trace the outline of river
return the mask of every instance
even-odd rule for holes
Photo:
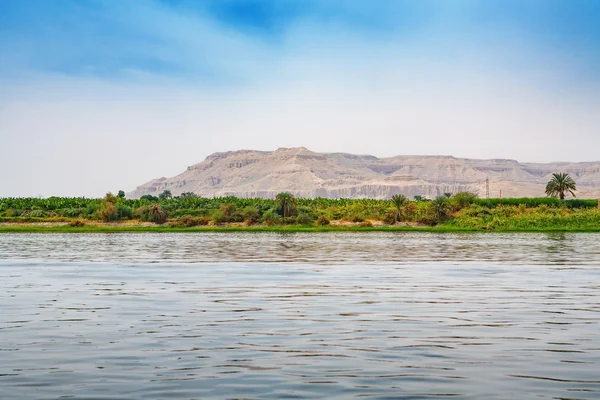
[[[250,233],[0,234],[0,399],[418,399],[441,398],[474,399],[600,399],[600,234],[532,234],[343,233]]]

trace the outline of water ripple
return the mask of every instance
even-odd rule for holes
[[[425,399],[600,398],[600,267],[597,234],[459,235],[377,233],[277,234],[216,234],[93,234],[71,235],[21,234],[0,235],[0,385],[3,399],[109,398],[244,399],[320,398]]]

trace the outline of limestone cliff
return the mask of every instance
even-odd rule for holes
[[[303,148],[281,148],[273,152],[244,150],[211,154],[201,163],[188,167],[187,171],[174,177],[155,179],[136,188],[127,197],[136,198],[146,194],[156,195],[168,188],[174,196],[186,192],[193,192],[204,197],[235,195],[239,197],[258,197],[273,198],[278,192],[286,191],[300,197],[355,198],[388,198],[400,192],[411,198],[416,195],[432,198],[447,192],[471,191],[485,197],[486,178],[490,183],[490,196],[514,197],[544,196],[544,189],[553,172],[567,172],[577,181],[579,198],[600,198],[600,162],[572,163],[520,163],[514,160],[501,159],[485,160],[455,158],[450,156],[399,156],[380,158],[368,155],[356,155],[341,153],[316,153]]]

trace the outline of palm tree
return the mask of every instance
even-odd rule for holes
[[[291,216],[294,212],[296,205],[296,201],[295,197],[291,194],[287,192],[282,192],[277,195],[275,200],[279,204],[283,218]]]
[[[164,209],[157,203],[152,205],[149,208],[149,215],[152,220],[153,221],[157,224],[163,224],[167,221],[168,214],[167,210]]]
[[[433,210],[435,218],[438,222],[440,222],[447,218],[449,213],[449,209],[448,198],[444,196],[438,196],[431,203]]]
[[[396,208],[397,209],[396,218],[399,221],[401,218],[401,209],[404,204],[408,201],[408,199],[405,195],[401,194],[396,194],[391,197],[392,202]]]
[[[553,173],[552,178],[547,184],[545,192],[547,196],[551,196],[555,197],[558,196],[561,200],[565,200],[565,194],[569,193],[575,198],[576,185],[575,181],[566,173]]]
[[[391,197],[391,200],[399,212],[400,209],[408,200],[406,196],[402,194],[396,194]]]

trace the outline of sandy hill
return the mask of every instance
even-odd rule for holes
[[[273,198],[278,192],[287,191],[301,197],[358,198],[388,198],[394,194],[401,193],[411,197],[419,195],[431,198],[449,192],[472,191],[484,198],[487,178],[489,182],[491,197],[511,197],[544,196],[544,189],[553,172],[567,172],[577,181],[579,198],[600,198],[600,162],[570,163],[520,163],[514,160],[502,159],[481,160],[456,158],[449,156],[396,156],[387,158],[339,153],[317,153],[304,148],[281,148],[275,151],[243,150],[211,154],[202,162],[189,167],[186,171],[174,177],[155,179],[136,188],[127,197],[136,198],[146,194],[156,195],[168,188],[174,196],[186,192],[193,192],[203,197],[226,196]]]

